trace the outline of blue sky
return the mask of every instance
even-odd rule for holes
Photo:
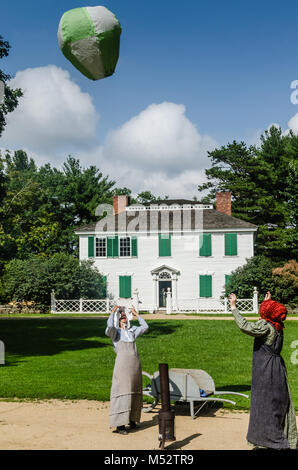
[[[109,0],[105,2],[60,0],[26,1],[12,0],[1,6],[1,35],[11,43],[10,57],[1,61],[1,68],[18,78],[14,84],[37,88],[35,79],[44,82],[43,92],[49,93],[49,103],[39,100],[41,110],[53,119],[44,123],[49,127],[53,124],[48,143],[41,124],[31,131],[22,124],[21,116],[11,117],[7,129],[0,141],[0,147],[23,147],[42,164],[47,160],[54,164],[61,163],[70,152],[79,157],[84,165],[96,164],[123,186],[131,187],[134,193],[148,188],[157,194],[164,181],[163,190],[172,197],[198,196],[195,181],[202,182],[205,168],[210,164],[205,154],[207,150],[235,139],[253,143],[270,124],[277,123],[286,131],[290,120],[295,131],[297,107],[291,101],[291,81],[298,79],[297,1],[287,0],[283,3],[272,0],[241,2],[232,0],[211,2],[163,0],[140,1],[134,0]],[[81,75],[62,55],[57,42],[57,28],[62,14],[69,9],[84,6],[93,6],[104,5],[116,15],[122,26],[120,56],[115,74],[111,77],[94,82]],[[49,104],[59,100],[59,91],[46,84],[48,74],[38,75],[37,70],[48,72],[50,67],[54,78],[74,93],[74,100],[86,107],[82,114],[82,127],[88,123],[80,142],[67,128],[63,137],[63,123],[59,128],[59,135],[55,138],[54,109]],[[74,114],[80,115],[80,107],[65,111],[65,122],[71,123]],[[18,110],[27,122],[34,111],[27,106]],[[152,124],[154,120],[161,123],[160,131]],[[59,70],[68,71],[68,77],[59,75]],[[16,144],[12,137],[16,134],[20,136]],[[69,127],[80,126],[78,120]],[[24,128],[24,141],[21,140],[22,133],[20,128]],[[87,93],[90,102],[84,102]],[[73,90],[73,83],[80,88]],[[180,162],[186,160],[185,168]],[[43,120],[35,116],[40,124]],[[54,141],[61,143],[55,147]],[[171,158],[171,141],[173,146]]]

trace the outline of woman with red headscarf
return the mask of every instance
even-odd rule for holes
[[[236,294],[230,294],[230,306],[237,325],[242,332],[254,337],[251,392],[250,417],[247,438],[248,443],[253,445],[255,449],[265,448],[270,449],[297,449],[297,428],[294,407],[292,402],[288,383],[285,363],[280,354],[282,349],[284,322],[287,312],[286,308],[281,304],[271,299],[271,295],[268,291],[260,307],[260,313],[261,319],[256,322],[249,322],[241,316],[236,306]]]

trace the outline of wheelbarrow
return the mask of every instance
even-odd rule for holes
[[[206,371],[198,369],[174,369],[169,369],[169,378],[170,400],[178,402],[188,402],[190,405],[190,414],[193,419],[197,416],[201,409],[209,402],[226,402],[235,405],[235,401],[225,398],[221,398],[222,395],[230,395],[241,396],[245,398],[250,398],[246,394],[230,391],[220,391],[216,390],[214,380]],[[149,378],[151,382],[143,390],[143,395],[150,397],[153,401],[142,408],[144,412],[149,412],[153,410],[160,400],[160,384],[158,371],[151,375],[143,370],[142,373],[145,377]],[[199,402],[199,408],[195,413],[194,408],[196,402]]]

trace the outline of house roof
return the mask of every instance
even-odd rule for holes
[[[136,233],[144,232],[148,233],[153,232],[192,231],[201,230],[207,231],[226,230],[238,230],[257,231],[257,226],[241,219],[231,216],[213,209],[204,209],[200,210],[196,209],[184,209],[180,211],[168,210],[164,211],[160,210],[152,211],[147,210],[130,212],[131,211],[125,211],[116,215],[106,217],[98,222],[76,228],[75,234],[106,232],[109,233],[121,232]]]
[[[158,200],[154,202],[147,202],[142,204],[145,206],[149,206],[153,204],[156,205],[165,205],[180,204],[178,205],[185,204],[190,204],[194,205],[199,204],[203,204],[199,201],[190,200],[184,199],[166,199],[162,200]]]

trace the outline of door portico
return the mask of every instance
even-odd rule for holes
[[[178,276],[180,273],[179,271],[166,265],[161,266],[151,271],[153,282],[153,300],[154,310],[166,308],[166,294],[170,288],[172,295],[172,306],[173,310],[178,310],[177,287]]]

